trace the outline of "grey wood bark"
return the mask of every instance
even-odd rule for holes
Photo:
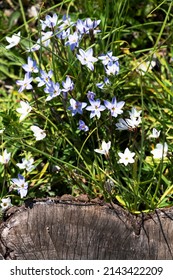
[[[85,259],[100,259],[104,260],[109,259],[115,260],[164,259],[173,259],[173,208],[158,210],[151,214],[141,214],[137,216],[133,215],[116,205],[105,204],[101,205],[92,201],[77,201],[73,200],[68,197],[53,200],[49,199],[31,202],[21,207],[12,207],[6,213],[3,221],[0,226],[0,253],[2,258],[9,259],[25,259],[29,260],[42,259],[59,259],[64,260]]]

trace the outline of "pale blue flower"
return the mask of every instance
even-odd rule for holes
[[[91,111],[90,116],[90,118],[94,118],[92,117],[97,116],[99,119],[101,115],[101,113],[100,112],[105,110],[105,106],[100,104],[102,102],[98,99],[96,100],[92,100],[90,99],[89,101],[91,105],[92,106],[88,106],[87,105],[86,110]]]
[[[68,30],[63,30],[59,29],[62,31],[58,31],[57,29],[56,34],[56,35],[59,39],[63,40],[67,38],[70,34],[70,28],[66,29]]]
[[[21,113],[20,120],[21,122],[24,118],[25,119],[26,116],[31,112],[32,108],[28,102],[26,101],[27,102],[21,101],[20,100],[20,105],[21,107],[16,109],[16,110],[20,115]]]
[[[20,195],[21,198],[26,197],[28,190],[28,184],[29,183],[25,182],[25,178],[22,175],[18,174],[18,179],[16,178],[14,178],[11,180],[16,187],[13,188],[16,189]]]
[[[72,98],[71,97],[70,102],[71,106],[67,108],[69,109],[67,110],[70,110],[72,114],[72,116],[76,115],[77,113],[82,114],[83,112],[82,113],[83,108],[84,108],[88,105],[86,104],[88,103],[82,102],[77,101]]]
[[[6,197],[8,198],[2,198],[1,201],[0,205],[3,211],[4,210],[5,210],[11,207],[12,206],[10,197]]]
[[[153,158],[156,159],[161,159],[166,157],[167,155],[168,150],[168,146],[166,142],[163,143],[165,144],[159,143],[157,144],[155,149],[154,149],[150,152],[153,154]]]
[[[94,92],[90,91],[88,91],[87,96],[88,99],[90,100],[94,100],[94,99],[96,95]]]
[[[25,80],[18,80],[17,79],[16,84],[20,86],[20,87],[18,91],[19,92],[21,92],[26,89],[29,90],[33,88],[31,84],[31,83],[33,79],[30,75],[30,73],[26,73],[24,79]]]
[[[44,70],[40,70],[40,72],[41,76],[36,78],[35,80],[38,82],[38,85],[36,86],[40,87],[46,84],[47,85],[51,83],[51,79],[53,75],[53,71],[51,69],[47,74]]]
[[[34,73],[38,73],[38,68],[35,60],[32,60],[29,56],[28,58],[28,64],[26,64],[22,65],[22,67],[25,71],[29,73],[30,72]]]
[[[80,61],[82,65],[86,65],[92,72],[94,69],[94,65],[92,64],[98,60],[98,59],[94,57],[93,56],[93,49],[92,48],[88,49],[87,51],[85,51],[81,49],[79,49],[79,53],[81,54],[77,54],[77,57],[79,61]]]
[[[68,46],[70,46],[70,49],[73,51],[75,48],[76,47],[80,46],[79,45],[79,40],[80,38],[77,32],[73,32],[75,33],[69,35],[68,40],[69,41],[66,41],[65,45]]]
[[[67,80],[62,82],[63,89],[62,90],[63,92],[67,92],[72,91],[74,87],[74,83],[73,82],[69,76],[67,76],[66,79]]]
[[[11,152],[9,153],[8,154],[7,149],[5,149],[2,154],[1,156],[0,154],[0,163],[4,164],[4,165],[8,164],[8,163],[10,160],[11,156]]]
[[[149,135],[149,138],[159,138],[160,134],[161,131],[159,131],[155,128],[153,128],[152,132],[153,133]]]
[[[87,33],[89,33],[89,30],[93,30],[94,29],[100,24],[101,20],[93,20],[93,21],[89,18],[87,18],[84,22],[85,25],[88,30]],[[100,32],[100,30],[94,30],[94,34]]]
[[[89,34],[89,33],[91,29],[94,34],[100,32],[100,30],[93,30],[100,24],[101,20],[95,20],[93,21],[89,18],[87,18],[87,19],[83,21],[83,20],[78,19],[76,24],[76,28],[80,34]]]
[[[74,24],[74,22],[72,22],[70,17],[67,17],[65,14],[62,19],[62,20],[59,21],[58,24],[61,23],[61,25],[59,25],[59,29],[62,30],[64,30],[68,28],[73,26]]]
[[[46,101],[49,101],[55,97],[60,95],[61,91],[59,83],[55,83],[51,81],[50,81],[49,85],[48,83],[44,90],[46,93],[49,93],[49,95],[46,99]]]
[[[88,27],[87,29],[86,26],[83,20],[79,19],[78,19],[76,24],[76,28],[79,33],[83,35],[84,34],[88,31]]]
[[[101,89],[103,89],[105,85],[111,84],[110,83],[110,82],[108,78],[106,76],[104,79],[104,82],[97,83],[96,86]]]
[[[104,101],[104,105],[110,110],[111,114],[113,117],[117,117],[118,115],[123,113],[123,110],[121,110],[125,103],[124,101],[117,102],[116,98],[115,96],[112,100],[112,102],[110,102],[106,100]]]
[[[107,75],[117,75],[119,72],[119,62],[117,61],[113,62],[109,62],[105,67],[105,70]]]
[[[80,120],[79,121],[79,125],[78,129],[81,130],[85,131],[85,132],[89,130],[89,128],[85,123],[84,121]]]
[[[58,17],[57,14],[54,13],[52,17],[50,15],[46,15],[45,20],[46,21],[40,20],[42,26],[42,30],[45,30],[46,27],[50,28],[54,28],[56,26]]]
[[[101,145],[101,149],[94,149],[95,152],[106,155],[107,157],[109,155],[109,151],[111,146],[111,141],[107,142],[107,143],[103,140]]]
[[[46,132],[37,126],[33,125],[31,126],[30,127],[31,131],[33,132],[37,142],[38,141],[39,141],[45,138],[46,136]]]
[[[47,31],[49,32],[42,32],[41,36],[42,37],[37,40],[37,44],[39,47],[39,49],[41,45],[42,45],[46,47],[48,47],[49,46],[51,37],[52,37],[53,33],[52,31]]]
[[[102,61],[103,65],[106,65],[104,66],[108,65],[108,64],[118,60],[118,58],[112,55],[112,51],[108,51],[110,52],[107,52],[107,54],[103,54],[99,56],[98,55],[98,59],[100,59]]]

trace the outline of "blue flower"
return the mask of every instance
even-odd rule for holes
[[[79,121],[79,125],[78,129],[81,130],[85,131],[85,132],[89,130],[89,128],[85,123],[84,121],[80,120]]]
[[[119,114],[123,113],[123,110],[121,110],[125,103],[124,101],[117,102],[117,101],[115,96],[112,100],[112,102],[110,102],[106,100],[104,101],[104,105],[110,110],[111,114],[113,117],[117,117]]]
[[[99,119],[101,115],[101,113],[100,112],[105,110],[105,106],[100,104],[102,102],[98,99],[96,100],[92,100],[90,99],[89,101],[91,105],[92,106],[88,106],[87,105],[86,110],[91,111],[90,118],[94,118],[92,117],[97,116]]]
[[[46,84],[47,85],[49,85],[51,82],[51,77],[53,76],[53,72],[51,69],[47,74],[44,70],[40,70],[40,72],[41,76],[36,78],[35,80],[38,82],[38,87],[40,87]]]
[[[68,40],[69,41],[66,41],[65,45],[68,46],[69,45],[71,50],[73,51],[75,48],[76,47],[80,46],[79,45],[79,40],[80,38],[77,32],[73,32],[75,33],[69,35]]]
[[[96,86],[101,89],[103,89],[105,85],[111,84],[110,83],[110,82],[108,78],[106,76],[104,79],[104,82],[97,83]]]
[[[46,27],[53,28],[56,26],[57,22],[58,16],[54,13],[52,17],[50,15],[46,15],[45,21],[41,20],[40,21],[42,26],[42,30],[45,30]]]
[[[49,95],[46,99],[46,101],[49,101],[55,97],[59,95],[60,95],[61,91],[59,83],[55,83],[52,81],[45,87],[44,91],[47,93],[49,93]]]
[[[105,67],[105,70],[107,75],[117,75],[119,72],[119,62],[117,61],[113,62],[109,62]]]
[[[61,25],[59,27],[60,30],[64,30],[68,28],[73,26],[74,24],[71,20],[71,18],[66,16],[65,14],[62,19],[63,20],[61,20],[57,23],[61,23]]]
[[[62,82],[63,89],[62,90],[63,92],[67,92],[72,91],[74,87],[74,83],[73,82],[69,76],[67,76],[66,79],[67,80]]]
[[[28,90],[32,89],[32,87],[31,83],[33,79],[30,75],[30,74],[28,71],[25,75],[24,80],[18,80],[17,79],[16,84],[20,86],[20,87],[18,91],[19,92],[21,92],[26,89]]]
[[[21,198],[25,197],[27,195],[28,189],[28,184],[29,183],[25,182],[25,178],[22,175],[18,174],[18,179],[16,178],[12,179],[13,184],[17,186],[13,188],[16,189],[17,189],[18,193],[19,193]]]
[[[66,29],[68,30],[62,30],[58,31],[57,29],[56,34],[56,35],[59,39],[63,40],[67,38],[70,34],[70,28]]]
[[[35,60],[32,60],[29,56],[28,59],[28,64],[26,64],[22,65],[22,67],[25,71],[29,73],[29,72],[38,73],[38,68]]]
[[[90,30],[93,30],[93,32],[94,34],[100,32],[100,30],[96,30],[94,30],[96,27],[100,24],[101,20],[95,20],[93,21],[89,18],[87,18],[87,19],[83,21],[79,19],[78,19],[76,24],[76,28],[80,34],[89,34]]]
[[[118,58],[114,56],[113,56],[111,51],[107,52],[107,54],[103,54],[98,57],[98,59],[100,59],[102,61],[103,65],[108,65],[108,64],[118,60]]]
[[[71,106],[67,108],[69,109],[67,110],[70,110],[72,114],[72,116],[76,115],[77,113],[82,114],[83,112],[82,113],[83,108],[84,108],[88,105],[86,104],[88,103],[82,102],[77,101],[72,98],[71,97],[70,102]]]
[[[94,100],[96,94],[93,92],[92,91],[88,91],[87,96],[88,99],[90,100]]]

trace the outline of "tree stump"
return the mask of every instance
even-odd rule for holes
[[[67,195],[61,198],[37,200],[31,201],[20,207],[13,207],[6,211],[3,221],[0,226],[0,252],[4,259],[31,260],[53,259],[60,260],[77,260],[81,259],[86,260],[105,260],[109,259],[116,260],[151,260],[160,259],[164,260],[173,259],[173,208],[156,210],[150,214],[133,215],[128,212],[117,205],[80,199],[76,200],[70,196]]]

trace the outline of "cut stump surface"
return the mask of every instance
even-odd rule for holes
[[[33,260],[40,259],[55,259],[68,260],[91,259],[95,260],[99,259],[104,260],[108,259],[119,260],[166,259],[173,259],[173,208],[157,210],[151,214],[147,214],[133,215],[122,209],[120,206],[107,204],[100,205],[99,203],[91,202],[84,202],[72,200],[66,196],[66,199],[47,199],[30,202],[26,205],[19,207],[12,207],[5,213],[4,220],[0,226],[0,253],[4,259]]]

